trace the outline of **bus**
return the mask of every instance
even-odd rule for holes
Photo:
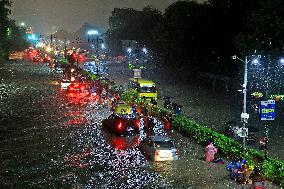
[[[156,85],[153,81],[145,79],[139,78],[131,78],[130,81],[130,88],[134,89],[139,93],[139,97],[143,97],[147,99],[145,100],[152,100],[157,101],[157,92]]]

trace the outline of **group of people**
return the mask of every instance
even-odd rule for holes
[[[230,171],[229,175],[231,179],[235,181],[239,184],[244,184],[242,185],[249,184],[250,184],[252,189],[264,189],[264,183],[265,179],[262,174],[260,168],[256,166],[253,170],[251,170],[248,168],[247,161],[244,159],[240,159],[238,160],[234,160],[228,163],[227,167],[226,165],[226,170]]]
[[[263,176],[259,167],[256,167],[252,170],[249,169],[247,162],[245,159],[239,158],[241,159],[236,159],[230,162],[226,165],[226,170],[229,171],[229,178],[235,181],[239,184],[246,185],[244,184],[249,184],[251,185],[251,189],[264,189],[264,182],[265,180]],[[224,164],[224,160],[215,157],[218,151],[218,148],[214,146],[213,140],[209,140],[205,150],[205,161]]]

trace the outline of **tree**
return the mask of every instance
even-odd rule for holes
[[[9,21],[8,16],[10,13],[10,9],[8,8],[11,4],[9,0],[1,0],[0,3],[0,42],[1,40],[0,47],[0,59],[7,58],[8,54],[7,50],[8,46],[8,42],[9,28],[8,29]]]
[[[123,53],[121,47],[121,40],[135,40],[142,45],[146,45],[149,49],[154,37],[153,32],[154,28],[161,22],[162,18],[161,12],[147,5],[142,11],[138,11],[131,8],[116,8],[112,11],[112,15],[109,20],[110,29],[106,32],[107,36],[107,41],[110,47],[114,54],[119,54]]]
[[[284,33],[284,18],[283,14],[284,8],[284,2],[280,0],[274,0],[268,1],[264,0],[260,0],[254,3],[254,5],[250,11],[248,17],[246,18],[247,22],[243,26],[244,30],[237,35],[235,39],[235,43],[239,50],[244,54],[250,54],[256,50],[259,52],[267,52],[268,50],[277,53],[283,51],[284,41],[283,37]]]
[[[9,51],[18,50],[25,48],[28,44],[24,39],[25,35],[25,31],[23,28],[19,28],[15,23],[15,21],[8,18],[8,16],[11,12],[10,10],[11,2],[8,0],[0,0],[0,42],[1,40],[0,47],[0,59],[8,59]]]

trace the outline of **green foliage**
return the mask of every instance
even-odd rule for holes
[[[85,70],[81,71],[83,72],[83,74],[87,76],[91,81],[95,81],[97,79],[97,75],[86,71]]]
[[[265,177],[270,179],[275,182],[283,185],[284,173],[284,161],[277,160],[270,158],[265,158],[265,156],[262,152],[256,151],[258,150],[248,148],[244,149],[242,147],[238,142],[231,138],[224,135],[211,130],[205,126],[196,122],[191,120],[184,116],[175,116],[173,120],[173,127],[177,130],[201,144],[205,144],[209,139],[213,139],[215,144],[219,148],[220,153],[231,156],[236,157],[241,157],[245,158],[250,166],[260,165],[263,173]]]
[[[216,132],[210,129],[204,125],[192,120],[185,116],[173,116],[172,127],[176,130],[200,144],[205,145],[209,139],[213,139],[215,144],[218,148],[220,153],[224,155],[228,155],[231,157],[241,157],[247,160],[250,167],[260,166],[265,177],[283,186],[284,174],[284,162],[270,158],[266,158],[264,154],[254,149],[247,148],[243,149],[239,143],[233,139],[222,134]],[[148,110],[148,114],[156,117],[161,118],[165,114],[169,114],[168,110],[160,108],[149,103],[144,104],[145,102],[139,98],[137,91],[131,89],[122,93],[122,99],[126,102],[130,104],[134,103],[143,104]],[[90,77],[90,75],[86,74]]]
[[[111,50],[114,55],[118,55],[126,52],[121,47],[121,40],[135,40],[142,44],[147,45],[145,46],[150,47],[150,45],[154,40],[155,38],[153,34],[153,29],[157,27],[157,25],[161,22],[162,18],[161,12],[158,11],[158,10],[148,6],[141,11],[135,10],[131,8],[115,8],[112,12],[112,14],[109,20],[110,29],[106,33],[106,40],[108,43]]]
[[[0,59],[8,59],[9,51],[20,50],[24,48],[28,45],[24,38],[25,31],[17,26],[16,27],[15,21],[12,20],[8,18],[9,14],[11,13],[10,9],[11,3],[9,0],[1,0],[0,3],[0,42],[1,40],[0,47]]]
[[[66,64],[67,66],[68,62],[67,59],[66,61],[64,57],[61,58],[58,58],[58,61],[63,64]]]
[[[122,94],[122,99],[126,102],[131,103],[135,103],[137,100],[139,95],[137,91],[133,89],[129,89],[131,90],[124,91]]]

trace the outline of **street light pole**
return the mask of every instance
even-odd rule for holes
[[[246,144],[246,139],[248,132],[247,133],[248,129],[246,127],[247,122],[248,124],[249,114],[247,112],[247,105],[246,107],[247,99],[247,74],[248,76],[247,69],[249,61],[246,55],[245,60],[239,59],[236,55],[231,58],[236,59],[237,59],[243,62],[244,62],[244,81],[242,90],[238,90],[243,92],[243,111],[241,115],[241,118],[243,125],[241,129],[242,134],[241,135],[242,139],[243,137],[243,147],[245,150]],[[244,132],[246,133],[243,133]]]
[[[243,113],[241,117],[243,122],[243,127],[244,131],[246,129],[246,125],[248,117],[246,105],[247,99],[247,70],[248,60],[246,55],[245,60],[244,72],[244,76],[243,93]],[[245,148],[246,144],[246,137],[243,137],[243,148]]]

